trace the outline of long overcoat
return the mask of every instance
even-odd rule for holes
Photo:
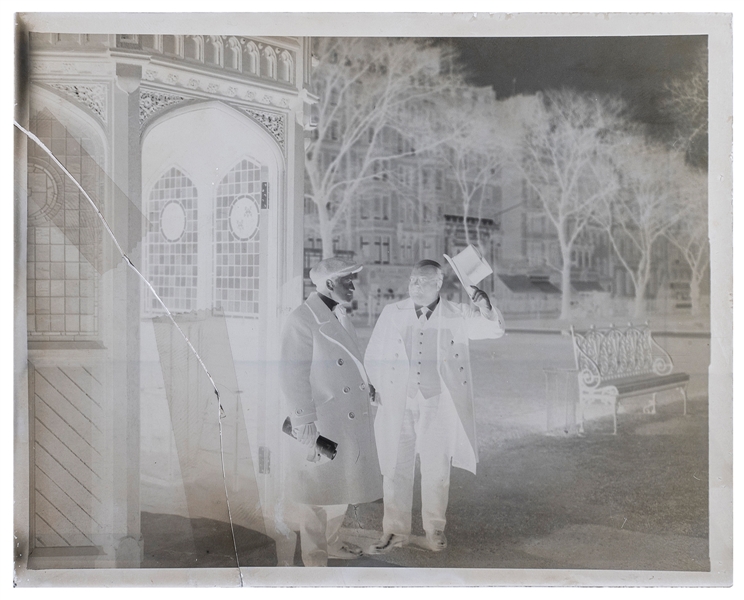
[[[322,505],[372,502],[382,497],[382,482],[375,442],[367,376],[354,334],[349,334],[316,292],[312,293],[304,303],[290,314],[283,330],[281,347],[280,382],[286,412],[294,426],[315,422],[319,433],[338,444],[336,458],[323,464],[307,461],[308,447],[288,438],[286,445],[288,473],[287,482],[290,499],[303,504]]]
[[[441,391],[440,402],[453,402],[459,419],[451,425],[456,428],[456,441],[451,464],[475,473],[478,458],[473,399],[472,377],[469,354],[469,339],[489,339],[501,337],[504,333],[503,320],[498,310],[494,308],[490,319],[482,315],[477,307],[467,304],[454,303],[441,298],[430,318],[437,326],[437,361]],[[366,350],[364,363],[371,381],[380,395],[380,404],[375,419],[375,431],[381,470],[384,476],[392,476],[394,472],[407,395],[410,361],[407,355],[404,337],[415,312],[413,300],[409,298],[386,306],[379,317]]]

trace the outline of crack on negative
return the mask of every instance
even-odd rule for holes
[[[182,337],[205,373],[211,384],[217,399],[221,466],[224,489],[233,545],[240,582],[240,586],[244,587],[243,575],[241,569],[232,515],[230,506],[225,468],[222,419],[225,414],[221,404],[220,395],[216,384],[201,357],[176,321],[173,315],[147,278],[137,268],[122,248],[105,218],[98,207],[83,187],[64,165],[38,137],[14,120],[14,125],[18,129],[43,150],[76,186],[91,205],[125,262],[136,274],[153,294],[156,299],[165,311],[168,317]]]

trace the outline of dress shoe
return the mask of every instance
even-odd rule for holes
[[[408,540],[406,536],[395,534],[383,534],[380,540],[368,548],[368,554],[384,554],[396,547],[401,547],[405,545]]]
[[[444,550],[447,546],[447,540],[443,530],[435,530],[432,532],[426,532],[426,536],[427,542],[429,547],[432,551],[437,552]]]
[[[360,547],[348,542],[340,542],[328,547],[328,558],[335,559],[350,560],[362,557],[363,551]]]

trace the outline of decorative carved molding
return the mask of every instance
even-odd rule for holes
[[[157,73],[156,71],[149,69],[144,71],[143,79],[147,80],[148,81],[154,81],[156,77]]]
[[[140,129],[142,129],[147,120],[157,113],[170,106],[191,100],[188,98],[180,95],[172,94],[151,90],[140,90],[139,115]]]
[[[259,110],[254,109],[242,106],[238,106],[238,108],[247,114],[265,128],[278,142],[281,148],[285,149],[285,116],[282,114]]]
[[[49,86],[66,94],[72,97],[95,113],[104,123],[107,121],[106,106],[106,100],[107,86],[103,84],[78,84],[50,83]]]

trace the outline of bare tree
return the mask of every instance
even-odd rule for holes
[[[503,138],[499,134],[500,116],[497,110],[495,96],[491,89],[461,88],[449,90],[439,98],[441,118],[438,123],[439,135],[445,140],[436,150],[439,160],[454,183],[457,195],[461,202],[466,243],[472,244],[468,220],[475,203],[480,218],[489,187],[497,178],[505,158],[502,143]]]
[[[690,287],[691,311],[694,316],[698,316],[701,312],[701,287],[710,265],[710,254],[708,225],[707,178],[705,174],[700,172],[689,172],[685,180],[685,184],[681,187],[677,205],[679,213],[679,217],[674,226],[665,231],[665,236],[680,252],[690,269],[691,273]]]
[[[441,50],[410,39],[378,38],[320,38],[315,41],[314,54],[318,64],[313,73],[313,80],[319,100],[315,106],[317,128],[306,149],[306,199],[312,202],[317,212],[317,226],[322,242],[324,258],[333,255],[333,233],[347,221],[366,183],[386,177],[392,160],[403,156],[383,138],[383,131],[412,105],[436,92],[440,64]]]
[[[629,136],[615,157],[621,186],[616,196],[604,198],[603,210],[595,212],[595,219],[607,234],[612,248],[631,279],[635,294],[633,317],[642,317],[645,311],[645,299],[647,287],[653,272],[653,251],[658,240],[676,226],[680,218],[679,207],[679,197],[686,183],[689,170],[681,154],[670,151],[661,145],[649,143],[640,136]]]
[[[707,50],[702,48],[693,65],[686,76],[673,80],[666,85],[666,100],[663,106],[666,113],[673,119],[675,126],[675,146],[685,153],[688,162],[700,168],[707,169],[708,152],[708,79]]]
[[[619,185],[610,160],[618,145],[618,134],[626,125],[623,105],[618,99],[607,97],[599,98],[565,90],[545,92],[542,103],[538,104],[523,141],[520,166],[527,186],[557,232],[562,264],[554,266],[560,270],[562,294],[561,319],[569,319],[571,311],[571,257],[574,244],[601,206],[602,200],[614,196]]]

